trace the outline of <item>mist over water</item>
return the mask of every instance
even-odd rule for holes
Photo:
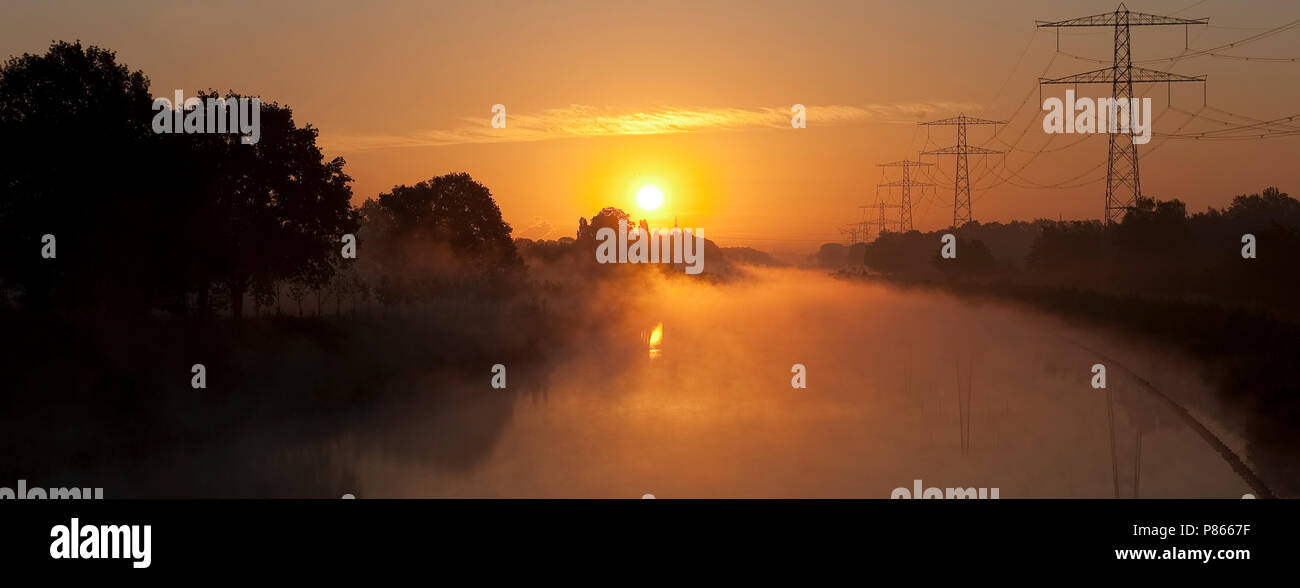
[[[685,279],[666,279],[625,287],[615,282],[596,298],[617,310],[614,342],[596,336],[554,356],[540,369],[510,371],[509,390],[491,390],[487,365],[480,380],[466,381],[451,392],[421,396],[415,403],[369,414],[365,424],[312,448],[344,471],[359,497],[658,497],[889,497],[893,488],[913,486],[999,488],[1001,497],[1113,497],[1118,471],[1121,497],[1133,497],[1135,477],[1142,497],[1240,497],[1251,490],[1204,441],[1114,366],[1108,366],[1108,385],[1113,397],[1116,457],[1113,461],[1105,391],[1090,387],[1091,366],[1101,361],[1068,341],[1084,342],[1120,360],[1183,405],[1242,455],[1242,448],[1194,366],[1167,353],[1120,342],[1116,336],[1078,331],[1052,318],[1005,306],[964,302],[942,294],[842,281],[816,272],[782,269],[756,271],[753,280],[718,285]],[[807,366],[807,389],[791,388],[792,364]],[[663,323],[660,353],[651,355],[645,335]],[[962,420],[969,430],[966,454],[962,451]]]

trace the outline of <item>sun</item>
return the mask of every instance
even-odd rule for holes
[[[638,191],[637,198],[637,203],[643,209],[648,211],[657,209],[662,205],[664,197],[662,191],[658,188],[654,186],[645,186]]]

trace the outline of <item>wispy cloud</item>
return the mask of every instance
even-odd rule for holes
[[[514,237],[519,237],[535,239],[543,239],[550,236],[555,230],[554,225],[549,220],[538,217],[533,217],[527,226],[522,228],[518,228],[514,233]]]
[[[515,113],[508,111],[506,128],[491,128],[490,114],[480,117],[462,117],[460,126],[450,129],[428,130],[406,134],[335,135],[322,133],[321,142],[329,149],[342,152],[407,147],[421,147],[481,143],[543,141],[563,138],[671,134],[791,128],[792,107],[728,108],[696,108],[662,107],[647,109],[613,109],[582,105],[571,106],[532,113]],[[911,124],[927,118],[975,109],[976,105],[948,102],[918,102],[896,104],[807,106],[807,124],[810,128],[869,122]]]

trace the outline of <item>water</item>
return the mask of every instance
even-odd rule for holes
[[[1251,490],[1206,443],[1114,366],[1108,368],[1108,391],[1090,387],[1095,356],[1068,341],[1080,341],[1120,360],[1188,408],[1242,456],[1244,448],[1195,364],[1169,351],[1140,346],[1115,333],[1097,333],[1013,306],[971,303],[933,292],[842,281],[811,271],[769,269],[750,281],[718,286],[678,278],[631,289],[612,284],[597,297],[616,310],[615,337],[580,338],[539,366],[509,366],[507,390],[490,389],[490,361],[478,379],[458,380],[430,372],[413,383],[420,393],[306,432],[297,427],[275,427],[151,460],[141,467],[116,469],[102,484],[108,494],[153,496],[456,497],[742,497],[887,497],[899,486],[999,488],[1000,497],[1115,497],[1133,497],[1240,497]],[[805,365],[807,388],[791,388],[793,364]],[[1114,457],[1106,391],[1112,395]],[[661,340],[652,349],[648,337],[661,324]]]
[[[1118,470],[1122,496],[1132,496],[1136,468],[1140,497],[1239,497],[1251,489],[1198,437],[1113,367],[1108,372],[1108,387],[1114,397],[1116,459],[1112,459],[1106,392],[1090,387],[1094,357],[1064,339],[1084,341],[1115,356],[1202,416],[1216,409],[1208,386],[1193,375],[1193,366],[1168,353],[1144,349],[1070,327],[1048,317],[994,304],[974,305],[940,294],[842,282],[817,273],[783,270],[764,273],[759,282],[716,287],[675,281],[639,292],[629,308],[626,329],[630,337],[664,324],[658,353],[610,369],[611,354],[595,343],[556,361],[540,394],[514,396],[508,417],[483,453],[471,463],[448,464],[414,449],[432,444],[431,436],[454,445],[492,415],[493,392],[482,385],[435,419],[430,405],[392,418],[378,439],[353,436],[336,446],[335,455],[353,471],[362,496],[635,497],[886,497],[919,478],[928,487],[998,487],[1001,497],[1113,497]],[[807,389],[791,388],[792,364],[807,366]],[[1241,443],[1220,427],[1220,432],[1240,453]],[[963,420],[968,440],[962,454]]]

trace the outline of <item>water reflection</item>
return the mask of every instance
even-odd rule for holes
[[[649,348],[649,358],[654,359],[659,358],[662,352],[661,345],[663,338],[663,324],[661,321],[650,333],[648,338]]]
[[[660,497],[888,497],[892,490],[920,478],[937,486],[998,487],[1002,497],[1113,497],[1117,470],[1127,496],[1137,490],[1132,471],[1141,472],[1141,497],[1239,497],[1250,489],[1196,435],[1178,423],[1142,434],[1140,454],[1126,446],[1113,453],[1105,395],[1089,387],[1089,368],[1097,359],[1060,339],[1088,336],[1053,319],[995,305],[976,306],[942,295],[839,282],[814,273],[777,272],[758,285],[665,284],[626,304],[624,324],[609,326],[613,332],[639,332],[638,338],[592,338],[550,364],[547,402],[517,403],[489,456],[468,470],[457,471],[393,458],[388,451],[360,450],[358,475],[380,496],[638,497],[651,489]],[[1142,375],[1193,404],[1212,405],[1210,388],[1187,365],[1164,353],[1127,346],[1121,352]],[[1133,402],[1115,402],[1117,428],[1142,420]],[[791,389],[789,368],[796,362],[808,366],[808,389]],[[1142,394],[1135,384],[1112,376],[1109,390],[1119,398]],[[664,324],[672,324],[672,355],[665,355]],[[1136,435],[1127,428],[1116,433],[1124,440]],[[660,319],[649,331],[646,316]]]
[[[1089,369],[1097,358],[1061,339],[1085,340],[1091,335],[1045,316],[1007,307],[974,305],[940,294],[844,283],[816,273],[783,270],[737,285],[699,284],[681,280],[659,284],[634,298],[610,296],[616,320],[585,329],[570,347],[548,350],[546,361],[534,366],[511,365],[508,390],[491,390],[482,371],[460,378],[433,372],[402,385],[421,392],[366,413],[311,427],[265,429],[267,438],[238,439],[174,457],[152,471],[130,473],[122,483],[145,482],[164,491],[117,494],[278,496],[449,497],[668,497],[886,497],[918,479],[937,487],[1000,488],[1000,497],[1239,497],[1250,490],[1215,452],[1159,405],[1144,401],[1140,388],[1112,370],[1107,391],[1092,390]],[[1195,366],[1163,352],[1108,338],[1105,349],[1212,424],[1220,408]],[[791,365],[807,365],[807,389],[791,389]],[[211,481],[231,476],[247,481],[237,493]],[[665,355],[664,324],[672,324],[672,355]],[[1241,453],[1240,441],[1220,427],[1215,430]]]

